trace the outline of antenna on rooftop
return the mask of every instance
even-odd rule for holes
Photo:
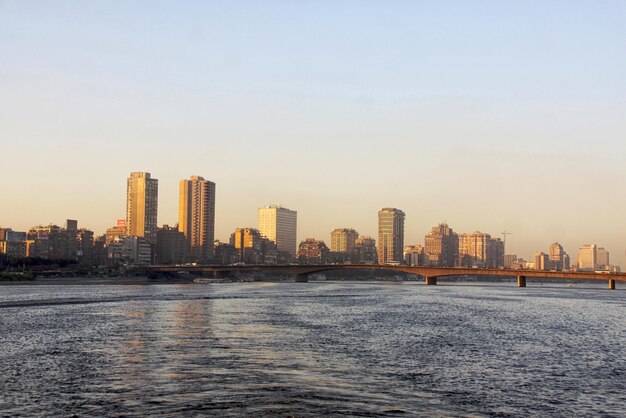
[[[506,252],[506,239],[507,235],[512,235],[512,233],[505,231],[500,234],[503,236],[503,244],[505,252]]]

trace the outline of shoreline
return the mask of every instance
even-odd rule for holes
[[[26,280],[12,280],[0,281],[0,286],[5,286],[44,285],[104,285],[140,285],[163,284],[189,284],[194,282],[190,279],[151,279],[147,277],[120,277],[118,278],[53,278]]]

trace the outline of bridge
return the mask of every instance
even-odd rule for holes
[[[336,270],[376,270],[401,272],[423,276],[427,285],[437,285],[437,278],[443,277],[467,275],[489,277],[516,277],[518,287],[526,287],[527,278],[561,279],[568,280],[596,280],[608,282],[609,289],[615,290],[617,281],[626,281],[626,273],[608,273],[530,270],[448,267],[437,267],[393,265],[351,264],[322,264],[320,265],[234,265],[228,266],[206,265],[187,265],[183,266],[161,265],[150,266],[146,268],[146,272],[168,272],[173,273],[181,270],[210,275],[217,278],[226,276],[231,273],[240,272],[290,275],[300,282],[306,282],[310,274]]]

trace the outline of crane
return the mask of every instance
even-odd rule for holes
[[[500,234],[503,236],[503,245],[506,253],[506,239],[507,235],[512,235],[512,233],[505,231]]]

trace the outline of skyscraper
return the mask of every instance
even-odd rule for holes
[[[181,180],[179,183],[179,231],[183,233],[188,241],[191,259],[195,261],[207,261],[213,257],[214,249],[215,205],[216,184],[199,176],[191,176],[189,180]]]
[[[258,209],[258,228],[262,236],[274,242],[279,251],[288,253],[291,257],[296,258],[297,244],[296,238],[297,230],[297,212],[280,206],[273,205],[267,207]]]
[[[158,180],[151,178],[150,173],[144,172],[133,172],[128,179],[127,184],[127,201],[126,224],[127,235],[138,237],[144,237],[152,245],[156,244],[157,222],[158,196]]]
[[[395,208],[383,208],[378,213],[378,264],[397,263],[402,263],[403,259],[404,243],[404,225],[405,215],[403,211]]]

